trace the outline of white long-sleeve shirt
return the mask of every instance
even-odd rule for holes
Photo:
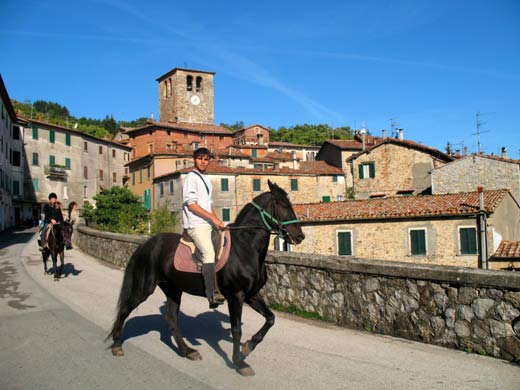
[[[183,227],[186,229],[194,228],[200,226],[204,226],[211,225],[210,222],[192,213],[188,208],[188,204],[196,203],[205,210],[211,213],[212,211],[212,202],[211,198],[212,190],[212,186],[210,180],[200,173],[198,174],[193,171],[186,175],[183,185]]]

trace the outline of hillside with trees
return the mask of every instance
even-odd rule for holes
[[[28,119],[36,119],[70,128],[74,128],[79,131],[101,138],[108,137],[112,137],[119,127],[136,127],[143,126],[148,119],[143,117],[132,121],[118,121],[111,115],[106,115],[104,119],[96,119],[84,117],[76,117],[71,114],[68,108],[57,103],[40,100],[38,100],[33,103],[12,100],[13,105],[15,110]],[[354,139],[354,134],[352,129],[348,126],[333,128],[325,124],[310,125],[312,124],[304,124],[287,127],[281,127],[277,129],[270,129],[271,133],[270,137],[271,141],[278,141],[296,144],[315,145],[320,145],[327,139]],[[243,121],[238,121],[233,124],[220,123],[234,133],[242,129],[246,126]]]
[[[106,115],[104,119],[98,119],[83,117],[76,117],[72,115],[66,107],[54,102],[38,100],[33,103],[21,102],[12,99],[13,106],[16,112],[29,119],[41,120],[45,122],[59,125],[70,128],[75,128],[79,131],[101,138],[107,137],[111,138],[120,126],[125,127],[135,127],[142,126],[146,122],[147,118],[140,118],[133,121],[116,121],[112,115]]]

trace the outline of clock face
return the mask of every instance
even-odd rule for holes
[[[193,105],[198,105],[200,102],[200,97],[196,95],[192,95],[194,96],[191,96],[190,101]]]

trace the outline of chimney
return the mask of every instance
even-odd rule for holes
[[[465,157],[468,153],[468,150],[467,146],[464,146],[463,149],[463,154]]]
[[[398,136],[399,140],[402,140],[400,141],[404,140],[404,133],[402,128],[400,129],[398,129]]]
[[[501,158],[506,159],[507,159],[507,149],[506,147],[502,147],[501,150]]]
[[[383,140],[386,139],[386,131],[384,128],[382,131],[382,138]]]

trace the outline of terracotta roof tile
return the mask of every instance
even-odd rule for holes
[[[349,200],[340,202],[305,204],[294,205],[295,212],[301,221],[340,221],[351,220],[401,218],[458,215],[475,214],[479,208],[479,196],[477,192],[453,194],[397,197],[393,197],[361,200]],[[491,214],[508,193],[507,189],[484,191],[485,211]]]
[[[312,175],[341,175],[344,173],[339,169],[329,165],[324,162],[315,162],[320,164],[303,165],[305,167],[298,169],[292,169],[287,167],[266,169],[238,167],[230,167],[222,165],[215,161],[211,161],[205,173],[224,174],[226,173],[231,174],[241,174],[264,175],[298,176],[299,175],[307,176]],[[190,167],[179,171],[182,173],[186,173],[194,169]]]
[[[232,132],[228,129],[222,126],[210,124],[191,123],[183,122],[154,122],[152,123],[148,123],[142,127],[126,129],[125,134],[134,132],[145,129],[152,128],[165,128],[183,130],[187,130],[202,133],[216,133],[221,134],[232,135]]]
[[[352,150],[352,149],[357,150],[362,150],[362,143],[356,140],[327,140],[325,141],[329,143],[336,146],[341,149],[345,149]]]
[[[493,256],[495,258],[520,258],[520,241],[512,241],[502,240],[499,246]]]

